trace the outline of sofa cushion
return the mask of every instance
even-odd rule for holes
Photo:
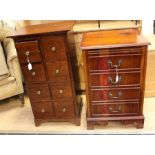
[[[0,81],[0,86],[5,85],[12,82],[15,82],[15,77],[10,77],[12,76],[9,77],[4,79]]]
[[[10,73],[9,72],[8,68],[4,54],[4,53],[1,43],[0,44],[0,76],[6,75]]]

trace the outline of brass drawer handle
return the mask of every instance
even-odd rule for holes
[[[52,46],[51,49],[52,52],[55,52],[56,51],[56,47]]]
[[[59,92],[61,94],[64,92],[63,89],[60,89]]]
[[[116,84],[121,82],[122,80],[122,76],[118,76],[118,80],[116,82],[116,77],[114,82],[111,76],[110,77],[109,75],[108,80],[111,84]]]
[[[57,68],[55,71],[56,74],[59,74],[60,72],[59,68],[58,70]]]
[[[110,92],[108,93],[110,94],[108,94],[110,98],[115,99],[117,99],[122,96],[122,92],[120,91],[119,91],[117,96],[112,96],[114,95]]]
[[[41,91],[37,91],[37,95],[40,95],[41,93]]]
[[[109,112],[112,113],[120,113],[121,111],[121,106],[117,106],[119,107],[115,110],[111,107],[109,107]]]
[[[119,59],[117,64],[113,65],[113,62],[110,60],[108,60],[108,65],[111,67],[116,67],[114,68],[120,67],[120,66],[122,63],[123,62],[122,59]]]
[[[41,112],[44,113],[45,111],[44,107],[42,110],[41,108]]]
[[[32,72],[32,76],[35,76],[37,74],[34,72]]]
[[[62,110],[62,112],[66,112],[66,108],[64,107]]]

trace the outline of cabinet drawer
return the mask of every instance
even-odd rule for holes
[[[119,86],[126,86],[130,85],[135,86],[139,86],[140,84],[140,72],[119,72],[118,75],[118,81],[116,81],[116,72],[106,72],[102,73],[90,73],[89,79],[90,77],[90,86],[95,88],[96,87],[102,87]]]
[[[49,118],[53,116],[55,116],[55,114],[53,108],[52,102],[48,101],[45,101],[41,102],[33,102],[32,105],[33,111],[35,118],[41,119],[45,118]]]
[[[73,104],[74,104],[72,100],[68,101],[62,101],[54,102],[54,106],[56,114],[56,117],[61,118],[71,118],[75,116]]]
[[[64,36],[56,36],[52,35],[54,36],[47,38],[43,38],[41,41],[42,50],[46,61],[47,62],[55,61],[60,60],[65,60],[66,58],[65,40]]]
[[[91,89],[90,92],[91,101],[94,102],[106,101],[119,100],[139,100],[140,93],[140,89],[138,88],[110,88],[108,89]]]
[[[66,61],[58,61],[60,62],[56,62],[48,63],[46,64],[47,68],[48,79],[54,82],[54,83],[57,82],[65,82],[69,81],[69,73],[68,66]]]
[[[68,83],[63,83],[60,85],[61,84],[57,85],[59,84],[55,85],[50,84],[52,85],[50,85],[53,99],[63,99],[72,98],[73,97],[72,92],[71,86],[70,83],[66,82]]]
[[[115,70],[117,65],[118,70],[127,69],[129,70],[134,69],[140,69],[141,65],[141,53],[127,54],[121,54],[107,55],[103,55],[99,53],[95,55],[92,55],[94,54],[88,55],[88,69],[90,72],[99,71]]]
[[[30,84],[32,85],[28,86],[28,90],[30,98],[33,102],[37,102],[47,100],[45,101],[50,100],[51,100],[50,95],[49,89],[47,84]]]
[[[32,70],[28,70],[28,66],[27,65],[23,65],[21,66],[23,75],[24,75],[24,80],[25,78],[26,82],[41,82],[46,81],[46,78],[44,69],[43,64],[32,64]]]
[[[127,103],[121,104],[117,103],[113,104],[105,104],[107,103],[98,105],[92,105],[92,115],[95,116],[106,115],[104,116],[108,115],[106,116],[111,115],[134,115],[138,114],[138,103],[134,103],[134,102],[132,103]]]
[[[18,56],[20,63],[24,64],[22,63],[27,63],[27,59],[29,59],[30,63],[39,62],[41,62],[41,57],[39,48],[38,43],[38,41],[29,41],[25,42],[22,42],[16,43],[16,47],[18,54]]]

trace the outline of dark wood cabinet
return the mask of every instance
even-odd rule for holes
[[[23,75],[26,85],[28,94],[32,108],[34,116],[36,126],[43,122],[54,121],[65,121],[72,122],[80,126],[80,117],[82,105],[81,98],[77,97],[74,87],[74,80],[72,74],[72,69],[70,59],[70,52],[68,47],[67,32],[73,27],[73,22],[69,21],[65,21],[67,22],[62,22],[46,24],[36,25],[26,27],[17,32],[11,37],[14,39]],[[30,65],[28,68],[28,64]]]
[[[138,128],[143,128],[144,123],[143,108],[144,95],[145,83],[145,78],[147,55],[147,47],[149,43],[141,36],[138,36],[136,29],[126,29],[122,30],[111,30],[94,32],[90,32],[84,33],[82,42],[81,46],[83,53],[83,57],[85,72],[86,89],[87,105],[87,129],[93,129],[95,124],[106,124],[110,121],[120,121],[124,124],[132,123],[136,123]]]

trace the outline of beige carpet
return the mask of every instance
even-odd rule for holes
[[[120,124],[122,123],[116,122],[111,122],[106,126],[97,126],[96,125],[95,130],[87,130],[86,127],[86,106],[85,97],[83,94],[84,105],[82,111],[82,113],[81,126],[75,126],[74,124],[68,123],[52,123],[54,122],[48,123],[44,123],[39,126],[40,127],[35,127],[33,119],[33,115],[31,109],[31,108],[28,97],[24,97],[26,102],[24,107],[21,107],[20,101],[16,98],[14,97],[6,100],[0,101],[0,133],[29,133],[36,134],[40,133],[45,134],[151,134],[155,134],[155,98],[145,98],[144,109],[145,120],[145,124],[143,129],[137,129],[132,125],[124,126]]]

